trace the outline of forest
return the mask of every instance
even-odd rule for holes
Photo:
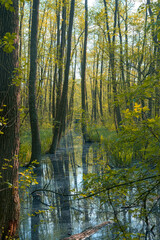
[[[160,0],[154,0],[53,0],[0,0],[0,239],[41,240],[89,239],[94,240],[160,240]]]

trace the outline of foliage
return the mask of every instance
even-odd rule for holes
[[[22,71],[24,71],[20,68],[15,68],[12,74],[12,84],[16,86],[20,86],[23,81],[22,75]]]
[[[7,123],[7,119],[5,117],[1,116],[0,117],[0,134],[4,134],[3,130],[5,127]],[[3,105],[2,107],[1,105],[0,112],[3,112],[5,107],[6,107],[6,105]]]
[[[31,133],[29,129],[25,130],[23,128],[23,131],[21,131],[20,142],[20,146],[19,157],[20,165],[22,166],[27,164],[28,163],[29,163],[31,155]],[[52,129],[47,127],[44,127],[40,129],[40,134],[42,145],[42,154],[45,154],[46,150],[50,146],[51,142],[52,134]]]
[[[102,170],[97,174],[95,173],[86,175],[84,179],[85,188],[83,194],[86,198],[97,196],[100,198],[102,205],[108,202],[114,213],[114,221],[117,225],[117,232],[119,235],[119,239],[139,239],[141,234],[142,240],[144,235],[140,232],[129,232],[127,226],[123,225],[120,220],[121,213],[125,207],[137,222],[143,220],[148,228],[152,228],[148,224],[148,220],[151,215],[155,216],[154,208],[158,207],[160,180],[160,167],[159,163],[160,153],[160,117],[151,118],[147,118],[148,107],[141,107],[141,104],[135,103],[133,111],[128,109],[124,111],[124,118],[119,132],[115,139],[115,136],[102,142],[102,150],[105,146],[105,151],[107,151],[108,159],[98,161]]]
[[[27,167],[24,171],[23,168],[21,172],[20,171],[20,175],[19,182],[20,188],[22,191],[22,192],[26,194],[28,190],[31,185],[35,185],[38,184],[37,179],[36,181],[36,176],[34,174],[34,168],[36,167],[32,166],[35,165],[35,166],[39,164],[37,163],[39,162],[35,161],[34,160],[33,165],[28,168]]]
[[[0,38],[0,48],[3,48],[3,51],[7,53],[11,53],[15,48],[14,46],[16,35],[15,33],[9,33],[9,32],[5,34],[1,40]]]
[[[14,7],[11,5],[13,5],[13,1],[11,0],[0,0],[0,4],[4,5],[6,9],[12,12],[14,12]]]
[[[96,6],[89,11],[89,22],[86,76],[86,109],[84,119],[80,118],[82,114],[81,105],[81,90],[82,59],[84,43],[84,7],[81,0],[76,2],[74,29],[74,35],[72,43],[72,60],[67,101],[69,109],[70,102],[73,104],[70,116],[73,116],[74,130],[80,134],[82,123],[86,122],[89,140],[99,142],[102,152],[106,152],[106,158],[103,162],[99,155],[97,163],[100,167],[99,173],[85,175],[85,188],[82,197],[91,197],[98,196],[102,204],[109,202],[114,213],[114,220],[117,224],[116,230],[119,238],[126,239],[140,239],[144,237],[142,232],[136,233],[129,231],[127,227],[122,225],[119,218],[123,208],[128,208],[138,220],[144,219],[147,226],[147,219],[158,202],[159,197],[158,193],[160,169],[159,163],[160,151],[160,135],[159,62],[159,40],[160,36],[159,25],[159,3],[149,1],[140,5],[138,10],[133,9],[131,2],[126,1],[118,3],[117,12],[115,6],[116,1],[107,2],[108,19],[107,21],[103,1],[97,1]],[[41,3],[38,41],[37,80],[36,86],[37,90],[36,96],[39,121],[41,126],[40,133],[42,144],[42,155],[48,150],[51,143],[52,131],[56,125],[55,119],[58,103],[58,92],[62,90],[63,77],[67,48],[66,39],[69,20],[69,1],[66,1],[66,20],[63,22],[64,8],[61,1],[53,2],[49,0]],[[31,137],[28,114],[28,85],[30,61],[30,42],[32,1],[20,0],[20,29],[19,44],[21,67],[14,70],[12,74],[12,85],[21,86],[21,106],[19,110],[21,117],[20,151],[19,156],[20,164],[24,165],[30,161],[31,155]],[[0,46],[8,55],[15,49],[14,44],[17,36],[13,33],[6,33],[0,40]],[[34,179],[32,179],[33,169],[29,169],[20,175],[22,189],[26,185],[34,183]],[[115,133],[115,114],[119,105],[122,120]],[[0,5],[4,6],[7,10],[14,11],[12,0],[0,0]],[[3,134],[7,119],[0,117],[0,134]],[[110,50],[109,35],[111,40],[115,38],[114,49]],[[75,82],[74,96],[70,100],[72,91],[72,77]],[[64,36],[61,36],[64,22],[66,23]],[[4,111],[6,105],[0,106],[0,112]],[[61,46],[64,45],[63,53],[59,54]],[[115,62],[114,69],[111,69],[111,62]],[[58,43],[64,38],[64,42]],[[114,51],[114,56],[110,57]]]
[[[89,124],[88,129],[89,137],[92,141],[97,142],[95,141],[100,142],[101,142],[101,143],[108,139],[112,138],[115,133],[114,131],[109,131],[109,129],[104,126],[100,126],[100,124]]]

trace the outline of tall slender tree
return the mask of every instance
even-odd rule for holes
[[[111,69],[112,81],[113,92],[114,102],[114,117],[115,127],[118,132],[118,128],[120,125],[121,121],[121,117],[120,108],[117,96],[117,87],[116,76],[115,59],[115,39],[117,23],[118,9],[118,0],[115,0],[114,20],[113,33],[112,40],[111,37],[109,24],[108,11],[108,7],[106,1],[107,0],[103,0],[104,2],[105,11],[106,25],[108,37],[109,49],[109,56]]]
[[[152,4],[150,0],[147,0],[148,9],[151,23],[151,28],[152,38],[154,45],[154,59],[152,64],[150,67],[150,73],[155,74],[156,74],[157,82],[155,89],[155,96],[156,94],[155,101],[155,114],[156,116],[160,116],[160,97],[159,93],[160,89],[159,85],[160,65],[160,47],[159,34],[159,30],[160,12],[160,3],[158,0],[157,3],[157,13],[156,20],[152,9]],[[152,68],[152,72],[151,70]]]
[[[18,189],[18,164],[19,142],[19,118],[18,109],[20,97],[19,86],[17,86],[12,82],[15,82],[17,77],[18,59],[18,33],[19,29],[18,14],[18,0],[15,0],[10,6],[13,11],[7,10],[0,0],[0,35],[2,39],[6,36],[12,37],[15,33],[14,44],[14,48],[12,52],[8,49],[4,48],[0,48],[0,110],[1,108],[0,117],[0,202],[0,240],[9,239],[16,237],[18,228],[20,207]]]
[[[82,110],[82,129],[83,139],[85,143],[88,139],[87,131],[86,120],[86,64],[87,48],[88,30],[88,0],[85,0],[85,29],[84,40],[83,51],[81,68],[81,92]]]
[[[38,36],[38,32],[39,12],[39,0],[33,0],[32,20],[31,33],[30,55],[30,65],[29,84],[29,109],[30,119],[32,138],[32,152],[30,164],[33,160],[38,160],[39,162],[41,155],[41,147],[38,122],[38,117],[36,103],[36,88],[37,68],[37,54]]]
[[[56,115],[55,121],[54,132],[51,146],[49,151],[50,153],[54,153],[56,151],[57,145],[61,137],[62,131],[64,129],[64,125],[63,125],[66,119],[66,111],[68,99],[68,91],[69,75],[71,59],[71,51],[72,33],[73,24],[74,14],[75,4],[75,0],[71,0],[70,11],[69,24],[68,28],[67,41],[67,53],[65,67],[64,76],[64,80],[62,94],[59,106],[58,111]]]
[[[102,101],[103,97],[103,72],[104,58],[103,50],[102,48],[101,59],[101,66],[100,81],[100,89],[99,98],[100,110],[101,118],[103,118],[103,99]],[[104,37],[103,40],[103,45],[102,45],[104,48]]]
[[[62,5],[62,20],[63,18],[61,29],[61,41],[59,45],[57,45],[58,51],[58,67],[59,67],[58,71],[58,75],[57,90],[56,108],[56,112],[58,112],[58,110],[61,98],[62,90],[62,85],[63,73],[64,57],[65,44],[66,36],[66,4],[66,0],[63,0]],[[57,41],[58,39],[58,34],[57,36]],[[58,27],[58,23],[57,21],[57,25]]]

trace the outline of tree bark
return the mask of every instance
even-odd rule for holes
[[[156,69],[157,84],[155,88],[155,116],[160,116],[160,94],[159,96],[160,89],[159,84],[160,64],[160,42],[158,38],[158,30],[160,18],[160,11],[158,11],[156,20],[154,20],[154,14],[151,7],[151,3],[150,0],[147,0],[148,9],[151,21],[151,26],[152,36],[154,44],[155,50],[154,52],[156,53],[155,56],[156,61],[154,60],[155,61]],[[159,1],[158,0],[157,7],[159,7],[160,5]]]
[[[38,122],[38,117],[36,103],[36,88],[37,68],[37,54],[38,36],[38,32],[39,12],[39,0],[34,0],[33,3],[32,17],[31,36],[30,55],[30,66],[29,85],[29,109],[30,119],[32,138],[32,153],[30,163],[34,161],[35,160],[39,161],[41,157],[41,147]]]
[[[56,112],[58,112],[59,107],[61,99],[62,89],[63,72],[64,58],[64,54],[66,38],[66,0],[63,0],[62,7],[62,16],[63,22],[62,20],[61,35],[61,42],[58,46],[57,44],[58,56],[58,74],[57,91],[56,108]]]
[[[77,64],[77,49],[75,52],[75,59],[73,73],[73,79],[71,91],[69,103],[68,114],[68,121],[67,125],[71,125],[72,124],[73,116],[74,101],[75,87],[76,70]]]
[[[109,24],[108,19],[108,10],[106,0],[102,0],[104,1],[105,12],[106,22],[106,26],[108,35],[109,49],[109,54],[111,70],[112,80],[113,95],[114,101],[114,119],[116,131],[118,131],[118,129],[121,123],[121,117],[120,108],[117,96],[117,86],[116,77],[115,60],[115,38],[117,22],[118,8],[118,0],[115,0],[115,7],[114,18],[114,22],[113,35],[112,40],[111,40]]]
[[[71,53],[71,42],[72,36],[73,20],[74,16],[75,0],[72,0],[71,2],[70,15],[68,31],[67,42],[67,54],[65,67],[64,80],[62,95],[58,110],[58,112],[56,115],[55,122],[54,133],[51,146],[49,152],[51,153],[55,153],[57,146],[58,143],[61,137],[61,134],[63,129],[63,125],[66,118],[66,114],[68,90],[69,74],[70,69]]]
[[[103,227],[109,224],[111,224],[111,222],[107,221],[102,223],[98,225],[97,225],[94,227],[92,227],[78,234],[75,234],[69,237],[64,238],[61,240],[84,240],[88,238],[89,237],[94,234]]]
[[[103,67],[104,59],[102,58],[104,58],[103,54],[103,50],[102,49],[101,62],[101,67],[100,82],[100,91],[99,98],[100,110],[101,118],[103,118],[103,103],[102,98],[103,100],[103,93],[102,95],[103,91]],[[104,46],[104,39],[103,41],[103,48]]]
[[[56,115],[56,98],[57,100],[56,96],[56,92],[57,78],[58,64],[59,60],[59,56],[60,40],[60,4],[57,0],[56,3],[56,16],[57,32],[56,41],[57,41],[56,58],[55,58],[56,60],[54,70],[53,88],[52,101],[52,110],[53,126],[54,126],[54,123]],[[53,135],[54,133],[54,128],[53,129]]]
[[[88,0],[85,0],[85,29],[84,44],[82,60],[82,64],[81,81],[81,89],[82,113],[82,123],[81,125],[82,127],[83,141],[86,142],[88,141],[87,129],[86,122],[86,63],[87,47],[88,29]]]
[[[19,91],[20,87],[13,84],[12,80],[17,77],[16,68],[18,68],[18,33],[19,29],[18,14],[18,0],[13,1],[14,12],[7,10],[4,5],[0,4],[0,36],[3,38],[6,33],[15,33],[16,37],[14,41],[14,45],[15,49],[10,53],[5,53],[1,47],[0,50],[0,109],[3,109],[0,113],[0,180],[0,239],[3,240],[7,238],[15,238],[17,235],[19,220],[20,206],[18,190],[18,168],[19,138],[19,117],[18,108],[20,101],[20,93]],[[4,125],[3,117],[7,123]]]

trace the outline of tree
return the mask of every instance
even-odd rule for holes
[[[0,239],[5,239],[9,237],[11,238],[16,236],[18,228],[20,208],[18,189],[18,171],[19,133],[19,116],[18,109],[20,98],[20,91],[18,80],[18,35],[19,28],[18,15],[18,0],[14,0],[12,4],[4,4],[0,0],[0,34],[3,47],[0,48],[0,115],[0,197],[1,201],[0,208]]]
[[[151,73],[156,75],[157,81],[156,79],[157,83],[155,89],[155,96],[156,94],[155,101],[155,114],[156,116],[160,116],[160,102],[159,89],[160,91],[159,84],[160,66],[160,38],[159,27],[160,15],[160,11],[159,9],[160,5],[159,0],[154,7],[155,7],[155,14],[152,9],[152,7],[151,9],[152,3],[151,4],[150,0],[147,0],[148,9],[151,21],[151,30],[152,38],[154,45],[154,54],[155,56],[152,65],[150,65],[152,70],[152,72]]]
[[[33,3],[32,17],[31,36],[30,55],[30,66],[29,85],[29,109],[30,119],[32,138],[32,152],[30,164],[33,160],[38,160],[39,162],[41,155],[41,147],[38,122],[38,117],[36,105],[36,88],[37,68],[37,51],[38,35],[38,31],[39,11],[39,0],[34,0]]]
[[[86,124],[86,63],[87,47],[88,29],[88,2],[89,1],[85,0],[85,28],[84,41],[82,61],[81,67],[82,65],[81,74],[81,92],[82,110],[82,129],[83,139],[85,143],[88,139]]]
[[[68,97],[68,88],[69,76],[71,57],[71,42],[72,36],[73,20],[74,16],[75,0],[72,0],[71,2],[70,13],[69,24],[68,28],[67,43],[67,53],[65,67],[64,76],[64,80],[62,94],[59,106],[58,111],[56,114],[54,130],[54,133],[51,146],[49,151],[50,153],[54,153],[57,147],[57,145],[59,141],[60,140],[64,125],[63,125],[66,118],[66,112]]]
[[[116,76],[115,59],[115,37],[117,24],[118,6],[118,0],[115,0],[114,20],[113,32],[112,41],[111,38],[109,25],[108,16],[108,10],[106,0],[104,0],[105,13],[106,23],[107,32],[108,36],[109,50],[109,56],[111,69],[112,79],[113,92],[114,102],[114,117],[115,127],[117,131],[120,125],[122,119],[121,118],[120,108],[117,96],[117,87]]]

